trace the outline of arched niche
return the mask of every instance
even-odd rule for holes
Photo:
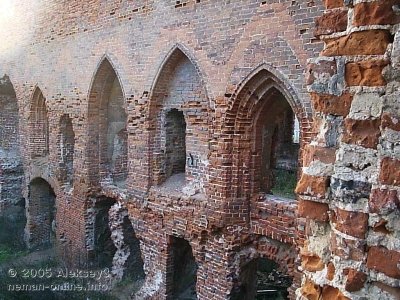
[[[59,127],[59,156],[60,162],[59,166],[60,182],[72,186],[74,173],[73,168],[74,159],[75,139],[75,135],[73,127],[72,120],[69,115],[65,114],[60,118]]]
[[[159,72],[150,96],[149,116],[151,141],[150,147],[151,151],[152,183],[155,185],[168,184],[170,178],[175,184],[180,182],[182,187],[188,184],[197,192],[203,193],[205,191],[207,162],[208,158],[208,113],[209,109],[207,93],[198,68],[192,59],[179,47],[175,47],[165,60]]]
[[[123,90],[117,74],[109,60],[105,57],[100,64],[94,76],[89,94],[88,121],[88,128],[89,142],[87,151],[89,162],[89,167],[91,171],[90,177],[93,183],[97,183],[103,180],[110,180],[117,186],[125,186],[125,182],[128,174],[127,161],[128,150],[127,139],[127,115],[125,111],[125,100]]]
[[[27,222],[25,230],[27,244],[29,248],[41,248],[53,246],[56,240],[56,196],[52,187],[45,179],[37,177],[32,180],[29,185],[29,192],[28,199],[26,202],[26,208]]]
[[[45,157],[49,154],[49,128],[48,111],[45,98],[41,90],[37,87],[34,92],[32,99],[31,105],[29,125],[30,125],[30,143],[31,157],[35,159]]]

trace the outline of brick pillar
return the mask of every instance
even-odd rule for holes
[[[400,20],[395,11],[400,1],[390,0],[367,1],[325,0],[326,12],[316,20],[315,35],[326,43],[320,57],[308,62],[308,88],[311,93],[315,112],[314,138],[311,144],[306,147],[303,154],[304,166],[302,176],[296,190],[300,198],[299,215],[306,218],[306,241],[302,250],[303,286],[298,291],[298,296],[302,295],[307,299],[358,299],[362,297],[372,299],[381,295],[388,299],[398,299],[400,278],[399,221],[400,159],[399,142],[400,132],[399,121],[398,80],[400,72],[399,56],[400,38],[394,27]]]

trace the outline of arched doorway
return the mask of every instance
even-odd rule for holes
[[[182,238],[174,237],[170,237],[170,242],[169,259],[167,275],[167,286],[170,282],[170,288],[167,299],[184,300],[197,299],[196,285],[197,281],[197,271],[198,267],[193,254],[192,248],[189,243],[189,242]]]
[[[25,230],[27,244],[29,248],[44,248],[52,246],[56,240],[56,196],[53,189],[47,181],[42,178],[34,178],[29,185],[29,193],[26,205],[27,222]]]

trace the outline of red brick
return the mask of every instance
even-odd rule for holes
[[[353,97],[350,93],[345,93],[340,96],[336,96],[327,94],[323,94],[311,93],[311,97],[315,111],[321,112],[325,114],[329,114],[342,116],[346,116],[348,115]]]
[[[342,0],[325,0],[325,7],[328,9],[343,7],[344,5],[344,1]]]
[[[362,289],[367,279],[367,275],[365,273],[358,271],[354,269],[345,269],[347,277],[346,283],[345,287],[346,291],[353,292],[360,291],[358,290]]]
[[[368,148],[376,148],[379,141],[380,133],[380,119],[368,120],[356,120],[347,118],[344,123],[345,126],[343,134],[342,141],[349,144],[354,144]]]
[[[348,235],[356,237],[362,239],[364,238],[368,228],[368,214],[363,213],[344,210],[337,208],[334,220],[336,229]]]
[[[399,118],[388,113],[383,113],[381,117],[382,121],[382,128],[389,128],[396,131],[400,131],[400,120]]]
[[[389,234],[390,232],[386,227],[386,225],[388,221],[383,219],[381,219],[373,225],[372,228],[374,232],[379,232],[385,234]]]
[[[305,283],[302,287],[301,289],[301,293],[306,299],[311,300],[318,300],[320,299],[321,291],[321,287],[320,287],[309,279],[307,279]]]
[[[382,184],[400,186],[400,160],[394,159],[392,159],[387,157],[383,159],[381,163],[381,167],[379,179]]]
[[[345,76],[346,82],[348,86],[382,86],[386,85],[386,81],[382,75],[383,69],[388,63],[382,60],[376,60],[374,61],[366,61],[350,63],[347,63],[345,67]]]
[[[400,16],[396,14],[391,6],[400,4],[399,0],[380,0],[373,2],[367,2],[359,3],[354,6],[353,19],[353,24],[356,26],[376,25],[380,25],[393,24],[400,23]]]
[[[301,255],[302,265],[303,269],[307,271],[312,272],[320,271],[324,269],[324,264],[320,257],[318,255],[308,252],[302,252]]]
[[[305,166],[309,166],[311,162],[316,161],[320,161],[323,163],[328,164],[332,164],[335,162],[336,156],[336,149],[334,148],[330,148],[315,146],[309,144],[305,146],[303,153],[303,165]]]
[[[347,297],[342,294],[339,289],[335,288],[327,285],[323,287],[322,292],[322,299],[325,300],[349,300],[351,299]]]
[[[327,273],[326,278],[331,281],[335,278],[334,277],[336,269],[333,263],[331,262],[329,262],[327,266]]]
[[[313,196],[321,198],[325,197],[325,193],[326,193],[329,181],[327,177],[319,176],[314,176],[308,175],[303,173],[298,183],[295,191],[297,194]]]
[[[385,53],[388,45],[390,43],[391,37],[389,32],[384,30],[370,30],[368,31],[354,32],[349,35],[337,38],[326,40],[325,48],[322,53],[322,55],[327,56],[354,55],[381,55]]]
[[[300,200],[298,206],[298,215],[301,217],[312,219],[323,222],[328,222],[329,218],[328,214],[329,208],[328,204],[311,201],[304,200]]]
[[[348,239],[333,233],[331,237],[330,245],[331,247],[331,252],[336,255],[344,259],[349,259],[357,261],[363,261],[365,254],[365,241],[360,240]]]
[[[348,18],[348,14],[347,10],[334,10],[328,12],[324,14],[320,17],[315,20],[316,28],[314,32],[314,36],[326,35],[331,34],[337,32],[345,31],[347,27]]]
[[[400,209],[400,201],[396,190],[384,189],[375,189],[371,191],[371,193],[369,201],[370,212],[379,214],[383,212],[384,211],[388,213],[395,211],[399,209]]]
[[[369,268],[385,274],[390,277],[397,278],[395,279],[400,279],[400,271],[399,267],[400,257],[400,253],[396,251],[390,250],[382,246],[374,246],[369,249],[367,257],[367,267]]]

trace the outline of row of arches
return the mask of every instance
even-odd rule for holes
[[[296,180],[302,128],[306,117],[303,108],[289,91],[284,82],[262,66],[251,78],[245,80],[243,85],[228,100],[228,107],[221,119],[221,131],[220,138],[227,142],[225,147],[231,149],[230,165],[234,180],[232,193],[238,197],[260,191],[268,193],[281,193],[276,187],[277,182],[291,183],[290,191],[283,191],[281,196],[294,197],[293,191]],[[196,66],[178,47],[168,58],[158,76],[148,102],[148,111],[142,124],[146,129],[148,143],[143,150],[147,152],[150,169],[149,175],[150,186],[163,184],[173,176],[191,184],[199,192],[205,193],[209,163],[211,131],[210,117],[214,111],[210,108],[206,89]],[[119,187],[125,187],[129,169],[129,142],[127,104],[119,77],[109,60],[105,58],[101,63],[94,77],[89,95],[87,129],[88,143],[86,148],[90,181],[95,184],[103,181],[110,182]],[[49,132],[48,115],[45,98],[38,88],[34,93],[30,123],[32,158],[48,155]],[[72,120],[68,115],[62,115],[59,125],[59,178],[62,182],[72,184],[75,135]]]

